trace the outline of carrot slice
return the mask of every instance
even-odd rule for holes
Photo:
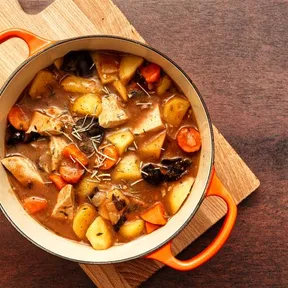
[[[75,164],[72,160],[68,159],[65,159],[65,161],[62,161],[59,171],[61,176],[64,180],[65,181],[71,184],[75,184],[75,183],[79,182],[85,171],[81,166],[79,163],[75,162]]]
[[[160,225],[156,225],[148,222],[145,222],[145,225],[146,233],[149,234],[154,231],[161,227]]]
[[[67,158],[71,158],[71,157],[76,160],[80,162],[81,164],[85,166],[88,165],[89,161],[86,155],[81,151],[79,149],[74,143],[72,143],[68,145],[63,149],[62,155]]]
[[[200,134],[198,131],[191,127],[184,127],[178,132],[177,137],[177,141],[179,146],[183,151],[188,152],[194,152],[198,151],[201,147],[201,143],[202,143]]]
[[[154,204],[154,205],[143,212],[140,215],[142,219],[150,223],[158,225],[165,225],[167,222],[167,218],[165,217],[166,213],[163,204],[160,202],[158,202]]]
[[[54,183],[57,188],[57,189],[61,190],[63,188],[68,184],[60,175],[56,174],[51,174],[50,176],[49,174],[49,179]]]
[[[114,166],[117,162],[119,158],[119,156],[115,146],[113,145],[104,147],[103,154],[110,158],[106,158],[103,163],[99,168],[101,170],[107,170]]]
[[[8,120],[11,125],[18,130],[27,131],[29,128],[30,121],[28,116],[21,107],[17,106],[14,106],[9,112],[8,116]]]
[[[147,83],[152,83],[157,82],[160,78],[161,70],[160,66],[154,63],[149,63],[148,65],[141,68],[140,71],[140,72],[145,79]]]
[[[48,203],[47,204],[47,200],[44,198],[37,197],[31,196],[33,197],[29,197],[23,200],[23,205],[25,209],[29,214],[33,214],[38,212],[46,208]]]

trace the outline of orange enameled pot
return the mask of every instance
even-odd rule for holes
[[[23,208],[11,188],[4,167],[0,167],[1,190],[0,199],[2,211],[17,230],[36,245],[53,254],[77,262],[93,264],[105,264],[126,261],[140,257],[144,257],[157,260],[175,269],[182,270],[190,270],[198,267],[215,255],[223,245],[229,236],[236,220],[237,207],[232,197],[219,180],[214,170],[214,147],[212,125],[204,102],[195,86],[182,69],[166,56],[152,48],[141,43],[127,39],[113,36],[86,36],[55,42],[44,39],[24,30],[17,29],[0,32],[0,44],[14,36],[23,39],[29,47],[29,58],[16,69],[1,89],[0,100],[0,158],[4,158],[4,140],[7,115],[21,93],[38,71],[53,63],[55,59],[61,57],[72,50],[111,50],[138,55],[158,64],[176,83],[188,98],[192,106],[202,139],[202,146],[197,177],[189,195],[181,209],[168,222],[165,226],[148,235],[143,236],[126,244],[114,246],[106,250],[100,251],[94,250],[89,246],[58,236],[37,223]],[[176,259],[171,252],[171,243],[173,239],[190,221],[205,198],[211,196],[218,196],[226,202],[228,210],[222,229],[211,244],[202,252],[189,260],[183,261]]]

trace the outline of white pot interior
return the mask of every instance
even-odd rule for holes
[[[107,250],[99,251],[94,250],[90,246],[81,244],[61,237],[46,229],[37,222],[29,215],[25,211],[10,187],[6,173],[2,165],[0,165],[0,172],[1,186],[0,201],[3,211],[17,229],[24,235],[40,247],[59,256],[76,261],[90,263],[106,263],[124,261],[141,256],[153,251],[181,230],[196,211],[203,198],[209,180],[211,168],[213,161],[213,141],[211,128],[207,114],[201,100],[196,91],[182,72],[168,60],[154,51],[144,46],[123,39],[119,39],[111,37],[90,37],[88,38],[81,38],[59,43],[34,57],[23,66],[4,87],[0,100],[0,158],[4,158],[4,138],[7,114],[21,93],[38,71],[53,63],[55,59],[64,55],[71,50],[78,50],[82,49],[95,50],[99,49],[120,51],[135,54],[145,58],[160,65],[165,71],[179,86],[191,102],[202,138],[202,146],[198,174],[190,195],[183,206],[176,215],[172,217],[168,223],[163,227],[148,235],[143,236],[126,244],[112,247]]]

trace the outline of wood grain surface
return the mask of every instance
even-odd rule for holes
[[[132,1],[116,0],[115,2],[147,42],[166,53],[183,67],[193,79],[206,100],[213,121],[261,180],[262,186],[257,192],[241,204],[236,229],[226,245],[213,260],[195,271],[180,273],[166,267],[145,283],[142,287],[288,287],[287,265],[287,222],[287,119],[287,45],[288,39],[286,31],[288,15],[287,2],[283,1],[233,1],[144,1]],[[2,235],[0,250],[0,287],[93,287],[92,283],[76,264],[52,256],[40,250],[22,238],[18,234],[1,214],[0,222]],[[186,258],[207,246],[221,225],[216,225],[190,246],[181,256]],[[22,1],[20,2],[26,10],[36,13],[36,9],[47,6],[51,1]],[[31,260],[27,264],[27,254]]]

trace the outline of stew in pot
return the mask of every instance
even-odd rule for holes
[[[173,81],[157,64],[149,62],[138,56],[107,51],[72,51],[58,59],[50,66],[38,72],[9,113],[6,135],[6,156],[1,161],[8,172],[11,185],[26,211],[45,227],[64,237],[90,244],[95,249],[106,249],[115,244],[128,242],[142,235],[150,233],[164,225],[179,210],[189,193],[197,173],[201,139],[189,101]]]

